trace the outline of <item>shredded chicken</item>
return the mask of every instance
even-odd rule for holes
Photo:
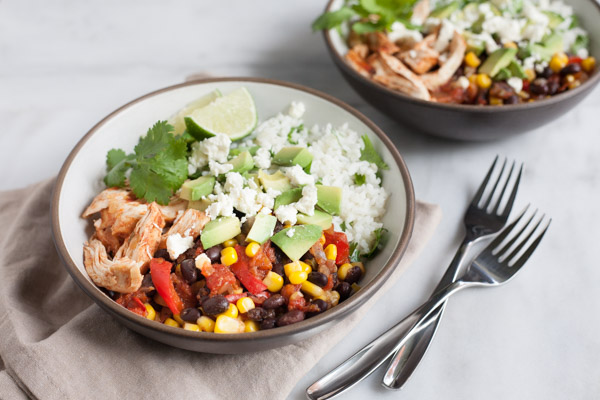
[[[422,25],[425,20],[426,20],[430,13],[430,5],[429,0],[421,0],[414,6],[411,18],[411,23],[415,25]]]
[[[211,220],[204,212],[193,209],[188,209],[178,216],[166,234],[163,235],[161,241],[161,247],[166,247],[166,241],[169,235],[178,234],[196,239],[200,234],[205,225]]]
[[[95,284],[110,290],[121,293],[132,293],[139,289],[142,283],[143,278],[140,269],[141,262],[135,261],[128,258],[122,258],[109,261],[105,246],[98,239],[92,239],[84,244],[84,265],[89,276]]]
[[[421,80],[421,78],[415,74],[401,62],[398,58],[384,53],[380,53],[379,56],[383,66],[387,73],[387,75],[391,75],[396,74],[404,79],[409,84],[405,86],[404,92],[414,97],[426,100],[430,100],[430,96],[429,92]]]
[[[450,41],[449,50],[450,54],[447,59],[439,69],[433,72],[422,75],[421,79],[427,88],[431,91],[438,89],[442,85],[449,81],[461,64],[465,54],[466,48],[466,43],[461,34],[455,31],[451,43]]]
[[[353,49],[351,49],[346,53],[345,58],[351,67],[360,74],[368,78],[375,72],[375,69],[368,63],[365,60],[358,52]]]

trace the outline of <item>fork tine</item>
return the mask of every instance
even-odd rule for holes
[[[532,229],[530,233],[517,245],[510,255],[505,258],[506,262],[510,262],[520,251],[524,247],[527,242],[533,235],[544,219],[545,215],[542,216]],[[525,227],[519,232],[518,236],[520,236],[525,230],[533,219],[533,216],[532,216]],[[508,246],[504,248],[508,251]]]
[[[532,254],[541,241],[543,237],[548,229],[553,219],[549,219],[544,228],[535,240],[531,244],[521,257],[519,258],[511,268],[516,270],[520,269],[529,258]],[[535,231],[534,229],[524,242],[526,242],[533,234]]]
[[[492,251],[499,246],[521,219],[529,208],[528,204],[518,217],[511,223],[502,230],[496,237],[485,249]]]
[[[498,154],[494,160],[484,180],[480,186],[471,203],[471,206],[475,207],[479,207],[478,206],[481,200],[486,187],[494,169],[499,158]]]
[[[521,164],[520,168],[511,193],[506,205],[500,217],[507,218],[511,211],[515,200],[520,181],[522,174],[523,168],[523,164]],[[497,213],[498,210],[499,202],[494,213]],[[504,191],[501,195],[501,198],[504,194]],[[512,168],[511,173],[512,175]],[[508,184],[508,179],[507,182]]]
[[[531,223],[537,213],[537,208],[533,213],[529,219],[525,224],[519,231],[519,232],[515,234],[511,240],[507,242],[505,246],[496,253],[500,256],[509,250],[511,246],[515,243]],[[539,226],[539,221],[538,224]]]
[[[493,187],[485,204],[482,208],[485,210],[488,208],[493,198],[499,183],[502,178],[507,162],[507,159],[505,158],[501,169],[497,179]]]

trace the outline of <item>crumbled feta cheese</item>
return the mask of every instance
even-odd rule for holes
[[[206,267],[211,265],[211,261],[209,257],[204,253],[199,254],[195,259],[195,266],[198,270],[202,271],[202,268]]]
[[[262,192],[258,192],[256,198],[256,202],[262,205],[261,213],[265,213],[267,214],[271,212],[271,210],[274,206],[274,199],[281,194],[281,192],[273,189],[269,188],[266,193]]]
[[[191,150],[191,154],[188,160],[189,164],[188,169],[192,173],[208,164],[211,160],[223,163],[227,161],[231,142],[230,138],[224,134],[217,134],[217,135],[198,142],[193,142]]]
[[[242,189],[244,185],[244,178],[240,173],[236,172],[230,172],[226,174],[226,179],[224,187],[225,192],[229,192],[238,191]]]
[[[209,164],[209,169],[212,174],[212,175],[217,176],[224,174],[225,174],[233,169],[233,165],[231,164],[222,164],[218,162],[210,160],[208,166]]]
[[[458,78],[457,83],[462,89],[466,89],[468,88],[470,84],[469,79],[464,76],[462,76]]]
[[[455,31],[454,25],[448,20],[444,19],[442,22],[440,30],[438,34],[437,39],[433,46],[435,50],[441,53],[445,51],[448,47],[450,42],[451,41]]]
[[[572,29],[565,32],[564,31],[563,38],[563,47],[564,51],[569,52],[571,48],[579,36],[586,36],[587,34],[584,30],[578,27]]]
[[[523,84],[523,80],[517,77],[512,77],[507,80],[507,84],[512,87],[515,91],[517,93],[518,93],[522,90]]]
[[[589,51],[585,48],[581,48],[577,50],[576,55],[577,56],[583,59],[589,57]]]
[[[532,42],[540,42],[545,35],[547,31],[547,27],[542,24],[529,24],[525,26],[522,32],[522,38],[526,39]]]
[[[522,65],[524,69],[533,69],[535,65],[536,59],[535,57],[528,57],[524,59]]]
[[[166,242],[167,250],[171,259],[174,260],[180,255],[193,246],[194,242],[193,238],[189,236],[182,237],[179,233],[175,233],[168,236]]]
[[[308,174],[298,165],[295,165],[291,167],[285,168],[284,172],[286,176],[290,181],[292,185],[300,186],[301,185],[314,185],[315,181],[313,176]]]
[[[545,27],[549,24],[549,20],[548,16],[539,10],[532,2],[528,0],[523,1],[522,13],[531,23],[541,25]]]
[[[288,111],[288,115],[289,115],[294,118],[299,119],[303,116],[305,111],[305,107],[304,103],[300,102],[293,101],[290,106],[290,107]]]
[[[230,196],[222,192],[216,195],[212,194],[207,196],[212,203],[209,205],[205,211],[208,216],[213,220],[220,216],[234,216],[233,207],[234,205],[233,200]]]
[[[317,202],[317,190],[315,186],[311,185],[303,186],[302,192],[302,196],[298,202],[294,203],[295,208],[300,212],[309,215],[314,215],[314,208]]]
[[[395,22],[391,25],[391,29],[388,35],[388,39],[393,42],[395,42],[399,40],[412,42],[416,43],[422,41],[423,37],[421,33],[417,30],[413,30],[406,28],[406,26],[400,22]]]
[[[490,34],[497,34],[502,42],[506,42],[517,41],[521,39],[521,32],[523,21],[516,20],[509,17],[495,16],[484,21],[482,25],[482,32]]]
[[[286,231],[286,235],[291,238],[292,238],[295,232],[295,229],[294,228],[290,228]]]
[[[276,209],[274,213],[278,220],[283,223],[288,222],[293,225],[297,222],[297,210],[293,204],[288,205],[284,205],[280,206]]]
[[[270,152],[266,148],[260,147],[256,152],[255,156],[253,158],[256,167],[263,169],[268,169],[271,165],[271,156]]]

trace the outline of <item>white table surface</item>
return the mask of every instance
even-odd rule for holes
[[[434,344],[403,392],[389,392],[380,387],[381,370],[343,396],[349,399],[379,398],[430,399],[591,399],[600,396],[600,298],[597,291],[600,275],[598,262],[600,171],[598,117],[600,90],[595,90],[581,105],[554,123],[521,136],[494,143],[458,143],[413,134],[364,103],[341,78],[325,50],[322,35],[310,32],[310,23],[322,11],[325,1],[220,1],[99,0],[85,1],[1,0],[0,5],[0,165],[2,190],[21,187],[56,174],[71,148],[90,127],[115,108],[147,92],[182,81],[187,75],[203,72],[218,76],[253,76],[280,79],[308,85],[338,97],[364,112],[391,136],[409,166],[418,198],[441,205],[445,217],[423,254],[352,332],[300,381],[289,398],[302,399],[304,388],[425,300],[441,276],[462,235],[461,221],[465,207],[496,153],[526,162],[526,168],[516,205],[518,210],[530,201],[553,217],[552,227],[536,254],[514,282],[495,290],[465,292],[453,299]]]

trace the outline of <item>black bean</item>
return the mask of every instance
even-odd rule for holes
[[[566,66],[560,70],[560,74],[561,76],[565,76],[570,74],[574,74],[580,72],[582,68],[580,64],[578,63],[571,63]]]
[[[263,330],[270,329],[274,328],[277,320],[274,318],[266,318],[261,322],[260,329]]]
[[[317,305],[319,308],[319,312],[322,312],[327,310],[328,306],[327,302],[321,299],[315,299],[317,300],[313,300],[312,303],[313,304]]]
[[[167,261],[171,261],[168,251],[166,248],[164,248],[156,251],[154,255],[154,258],[162,258],[166,260]]]
[[[196,282],[197,278],[197,270],[195,266],[195,260],[190,258],[189,258],[182,261],[180,265],[181,265],[181,273],[185,281],[190,284]]]
[[[154,287],[150,271],[144,276],[141,287]]]
[[[284,275],[284,264],[280,262],[275,262],[277,263],[273,264],[272,269],[271,271],[283,277]]]
[[[240,219],[246,215],[245,213],[238,210],[234,208],[233,210],[236,217],[238,217],[238,219]]]
[[[202,303],[202,307],[205,314],[213,316],[221,313],[226,311],[229,307],[229,303],[226,298],[222,295],[218,295],[205,299]]]
[[[340,300],[342,300],[347,299],[350,295],[352,291],[351,284],[347,282],[341,282],[336,286],[335,290],[340,294]]]
[[[274,234],[284,229],[284,224],[279,221],[277,221],[273,231],[273,235]]]
[[[267,314],[266,310],[262,308],[257,307],[250,310],[246,313],[246,315],[250,320],[257,321],[261,321],[266,318]]]
[[[270,297],[264,301],[262,307],[266,309],[275,309],[285,304],[285,299],[282,295],[278,294],[275,294]]]
[[[196,323],[201,314],[199,310],[195,308],[186,308],[181,311],[180,315],[181,319],[187,322],[194,323]]]
[[[517,95],[513,95],[504,100],[504,104],[518,104],[519,102],[519,98]]]
[[[196,248],[192,247],[184,252],[185,259],[194,259],[196,255]]]
[[[546,66],[542,71],[537,73],[537,77],[546,78],[546,79],[553,75],[553,71],[550,67]]]
[[[209,296],[210,291],[205,287],[203,287],[198,290],[198,294],[196,296],[200,306],[207,298],[208,300]]]
[[[217,245],[210,248],[205,251],[206,256],[211,260],[211,263],[220,263],[221,251],[224,248],[220,245]]]
[[[106,290],[106,293],[111,299],[116,300],[119,298],[120,295],[121,294],[110,290]]]
[[[542,78],[536,78],[530,85],[530,89],[529,89],[531,93],[539,95],[544,95],[548,94],[549,91],[548,82],[546,79]]]
[[[273,309],[264,310],[266,311],[265,317],[263,318],[276,318],[277,314],[277,312]]]
[[[328,277],[324,274],[320,272],[314,271],[308,274],[308,281],[322,287],[326,286],[328,282]]]
[[[303,311],[297,310],[292,310],[281,316],[277,319],[277,326],[284,326],[296,323],[301,321],[304,320],[305,315]]]
[[[354,266],[347,271],[344,281],[350,284],[352,284],[358,282],[362,276],[362,271],[359,266]]]

